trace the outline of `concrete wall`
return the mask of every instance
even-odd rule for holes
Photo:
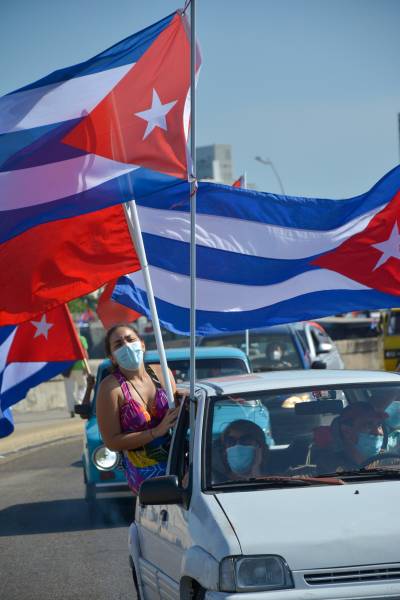
[[[66,397],[65,393],[64,380],[63,376],[59,375],[52,379],[37,386],[29,391],[26,398],[13,407],[14,413],[20,413],[34,411],[44,411],[63,408],[67,411]],[[94,375],[101,360],[88,360],[92,371]]]
[[[346,369],[366,369],[379,370],[383,369],[383,355],[382,342],[381,338],[367,338],[363,339],[356,339],[338,340],[335,342],[343,359]]]
[[[358,339],[338,340],[336,343],[344,361],[346,369],[383,369],[381,343],[381,338],[366,338],[364,339]],[[67,410],[64,384],[64,378],[60,375],[51,380],[40,385],[30,391],[25,399],[17,404],[13,410],[16,412],[41,411],[64,408]],[[96,373],[97,367],[101,360],[91,359],[89,362],[91,367],[92,373]]]

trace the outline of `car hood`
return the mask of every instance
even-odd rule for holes
[[[216,496],[236,534],[244,555],[261,554],[274,554],[282,556],[292,570],[312,569],[399,562],[398,540],[399,532],[398,508],[400,500],[400,481],[380,482],[340,485],[329,485],[308,487],[220,493]]]

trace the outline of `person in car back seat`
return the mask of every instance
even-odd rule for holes
[[[315,433],[314,442],[310,449],[309,462],[315,465],[319,474],[325,474],[351,470],[358,470],[363,463],[369,458],[377,455],[383,447],[384,433],[382,424],[387,414],[378,411],[370,404],[366,402],[360,402],[345,407],[340,415],[333,420],[329,428],[318,428]]]
[[[230,423],[221,434],[221,444],[220,448],[223,466],[225,467],[225,480],[238,480],[247,479],[265,474],[265,468],[269,452],[269,448],[265,440],[265,435],[261,428],[253,422],[245,419],[240,419]]]

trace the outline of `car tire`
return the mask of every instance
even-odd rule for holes
[[[86,483],[85,494],[85,498],[86,502],[91,503],[95,502],[96,496],[96,491],[95,486],[94,484]]]
[[[205,597],[206,590],[200,586],[199,585],[195,591],[194,598],[196,600],[203,600]]]
[[[136,596],[137,600],[141,600],[141,596],[138,584],[138,581],[136,572],[135,567],[133,563],[133,561],[131,557],[129,557],[129,561],[131,569],[132,577],[134,585],[136,592]]]

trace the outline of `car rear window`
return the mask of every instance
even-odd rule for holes
[[[292,336],[288,333],[258,332],[250,332],[249,337],[249,357],[253,371],[258,372],[272,370],[280,370],[303,369],[303,363],[298,349]],[[201,345],[214,347],[222,345],[236,347],[244,351],[246,346],[244,333],[231,335],[223,336],[217,338],[207,337],[203,339]],[[276,345],[280,345],[282,352],[281,358],[277,359],[273,357],[273,349]]]

